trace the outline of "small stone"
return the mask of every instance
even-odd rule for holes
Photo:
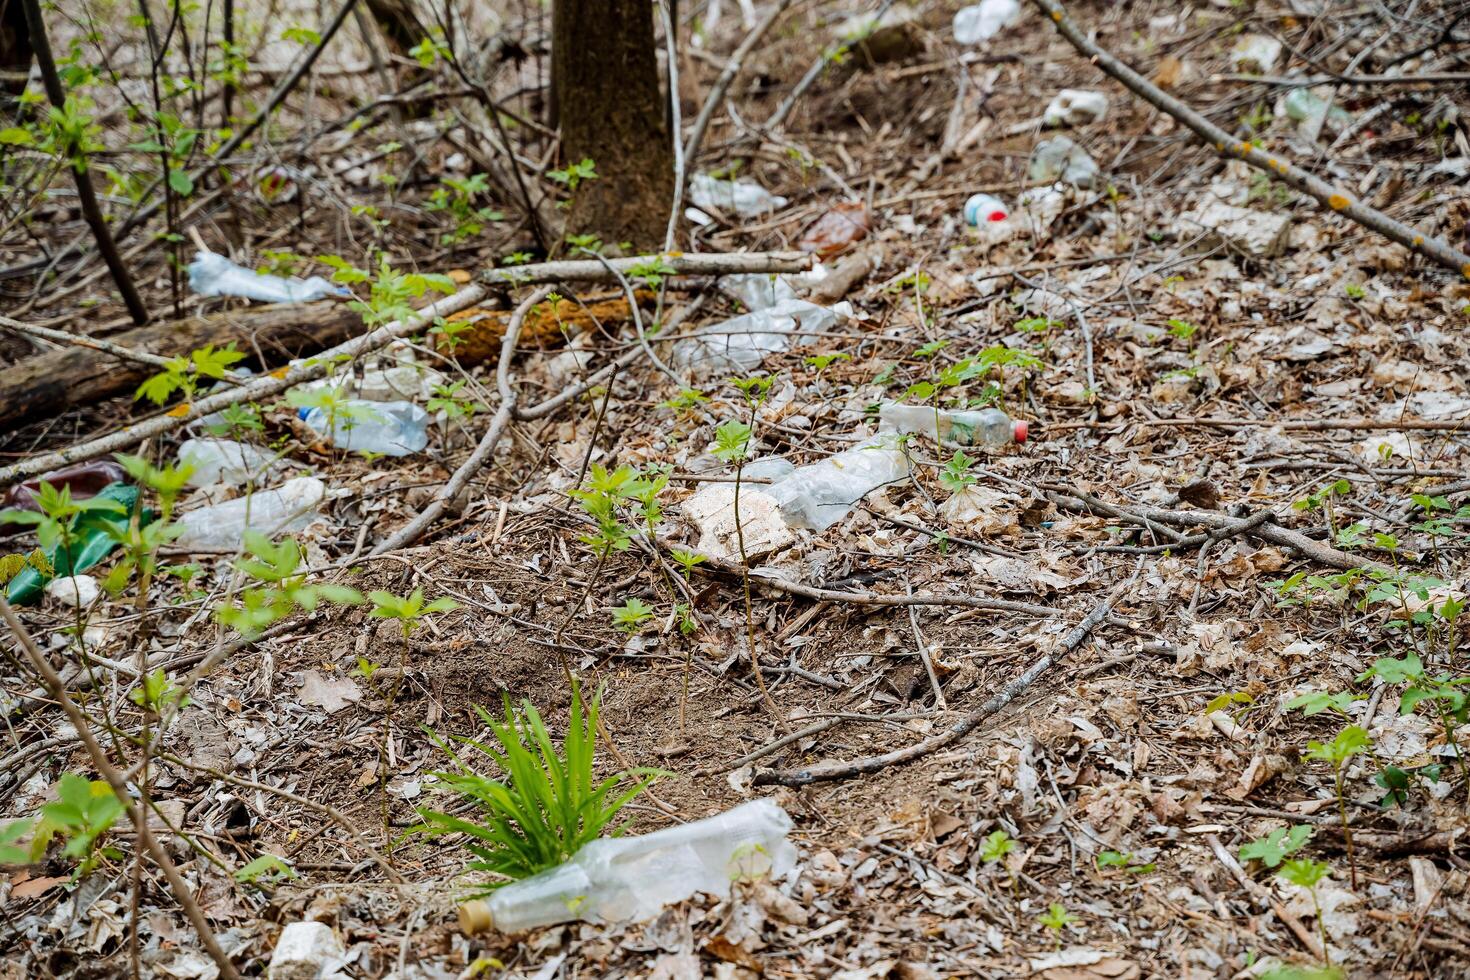
[[[1212,233],[1213,242],[1206,241],[1210,247],[1221,242],[1231,248],[1257,258],[1271,257],[1279,253],[1287,243],[1291,222],[1290,213],[1283,211],[1269,212],[1252,210],[1215,201],[1206,203],[1186,218]]]
[[[737,535],[734,508],[736,486],[732,483],[709,484],[681,504],[682,513],[701,535],[694,549],[717,560],[729,561],[741,558],[741,535]],[[779,505],[770,495],[750,485],[740,487],[740,533],[743,537],[743,550],[747,559],[760,557],[795,543],[795,537],[780,513]]]

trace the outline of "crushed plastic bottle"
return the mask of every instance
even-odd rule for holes
[[[879,408],[880,430],[934,437],[937,428],[940,442],[946,445],[998,449],[1014,443],[1024,443],[1028,437],[1029,425],[1025,420],[1012,420],[1005,412],[995,408],[971,411],[937,410],[928,406],[910,405],[889,402]]]
[[[908,480],[910,471],[908,457],[899,447],[896,434],[880,433],[861,442],[852,448],[815,463],[799,467],[762,489],[776,500],[788,525],[821,532],[840,520],[869,493],[881,487],[898,484]]]
[[[175,541],[176,547],[206,551],[226,551],[238,549],[242,544],[245,531],[251,529],[272,537],[300,530],[321,516],[319,509],[326,497],[326,485],[321,480],[310,477],[299,477],[287,481],[279,487],[185,512],[176,519],[183,532]]]
[[[531,877],[501,887],[485,899],[466,902],[458,911],[462,930],[470,935],[492,929],[513,934],[567,921],[624,922],[652,918],[665,906],[700,893],[727,897],[733,881],[782,878],[795,865],[795,847],[786,839],[793,823],[780,806],[770,799],[756,799],[712,817],[636,837],[604,838],[587,843],[567,862]]]
[[[1098,165],[1088,153],[1066,136],[1057,136],[1037,144],[1028,167],[1028,178],[1035,183],[1051,183],[1060,179],[1079,188],[1091,188],[1096,182],[1100,171]]]
[[[337,389],[345,397],[376,402],[407,401],[426,401],[433,396],[435,388],[448,382],[446,376],[438,371],[416,363],[407,363],[384,367],[368,367],[357,375],[348,364],[330,376],[296,386],[291,390],[301,392],[325,389]]]
[[[1317,119],[1325,113],[1324,126],[1329,131],[1338,132],[1352,123],[1354,118],[1351,113],[1334,104],[1329,108],[1328,101],[1307,88],[1297,88],[1288,93],[1283,101],[1284,113],[1294,121],[1300,123]]]
[[[692,204],[699,208],[713,209],[743,217],[756,217],[773,211],[788,204],[788,198],[771,194],[758,184],[746,180],[733,181],[716,178],[706,174],[696,174],[689,181],[689,198]]]
[[[177,457],[180,463],[194,466],[194,471],[188,479],[188,486],[199,487],[222,483],[236,486],[261,480],[267,474],[277,456],[256,446],[227,439],[204,438],[187,440],[179,446]]]
[[[349,451],[363,451],[397,457],[406,456],[422,451],[428,444],[427,427],[431,417],[423,408],[406,401],[379,402],[348,398],[335,408],[333,415],[320,407],[302,410],[300,416],[307,425],[319,432],[336,447]]]
[[[703,327],[675,343],[670,354],[671,365],[676,370],[687,372],[694,379],[749,373],[758,368],[768,355],[788,350],[802,338],[827,330],[843,322],[853,314],[850,304],[844,302],[828,307],[794,299]]]
[[[1063,89],[1053,99],[1043,114],[1043,125],[1050,127],[1086,125],[1104,119],[1109,105],[1107,96],[1103,93],[1091,90]]]
[[[313,276],[306,280],[262,274],[241,266],[216,253],[201,251],[187,267],[190,289],[202,296],[232,296],[256,300],[267,303],[301,303],[329,297],[351,297],[350,291],[319,276]]]
[[[1018,0],[982,0],[980,4],[964,7],[953,16],[953,27],[955,42],[964,45],[974,45],[990,39],[1019,18],[1021,10]]]
[[[1275,66],[1283,49],[1282,41],[1268,35],[1256,34],[1245,34],[1238,38],[1231,51],[1231,64],[1238,71],[1248,71],[1258,73],[1268,72]]]

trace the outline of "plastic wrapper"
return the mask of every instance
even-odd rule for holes
[[[769,213],[788,204],[788,198],[771,194],[759,185],[749,181],[735,181],[725,180],[698,173],[690,179],[688,189],[690,202],[698,208],[711,209],[744,217],[754,217]]]
[[[350,291],[319,276],[314,276],[304,280],[294,277],[289,278],[259,273],[241,266],[216,253],[200,252],[187,268],[190,289],[202,296],[231,296],[256,300],[267,303],[300,303],[331,297],[350,297]]]
[[[824,460],[796,468],[792,473],[763,488],[764,492],[777,501],[783,517],[790,526],[822,532],[844,517],[865,496],[878,488],[907,482],[910,471],[908,459],[898,445],[898,435],[891,433],[881,433]]]

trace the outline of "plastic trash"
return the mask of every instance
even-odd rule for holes
[[[187,267],[190,288],[201,296],[232,296],[256,300],[267,303],[299,303],[330,297],[351,297],[350,291],[319,276],[313,276],[306,280],[261,274],[241,266],[216,253],[201,251]]]
[[[654,917],[663,907],[701,892],[720,897],[728,896],[733,881],[783,877],[795,864],[795,848],[786,838],[793,825],[786,813],[772,800],[759,798],[712,817],[636,837],[602,838],[584,845],[569,861],[534,876],[501,887],[485,899],[467,902],[458,909],[462,931],[473,934],[492,929],[511,934],[567,921],[610,922],[637,921]]]
[[[1051,183],[1060,179],[1079,188],[1091,188],[1095,183],[1099,173],[1099,166],[1086,151],[1066,136],[1057,136],[1038,143],[1033,153],[1028,169],[1028,178],[1035,183]]]
[[[792,473],[761,489],[775,500],[788,525],[821,532],[840,520],[869,493],[881,487],[906,482],[910,472],[908,458],[900,448],[895,433],[880,433],[861,442],[852,448],[817,462],[796,468]]]
[[[177,457],[181,464],[191,465],[195,468],[188,481],[189,486],[200,487],[221,483],[237,486],[252,482],[258,482],[267,475],[270,468],[277,458],[274,454],[249,444],[227,439],[204,438],[187,440],[178,448]]]
[[[448,382],[446,376],[437,370],[413,362],[384,367],[368,367],[358,375],[347,365],[325,378],[295,386],[292,391],[307,392],[322,389],[337,389],[346,397],[376,402],[409,401],[425,402],[433,396],[435,388]]]
[[[995,408],[979,410],[937,410],[929,406],[909,405],[889,402],[879,408],[880,430],[934,437],[937,428],[940,442],[946,445],[998,449],[1014,443],[1024,443],[1028,437],[1029,423],[1023,420],[1012,420],[1005,412]]]
[[[786,301],[798,299],[795,290],[785,276],[773,274],[752,273],[728,275],[720,278],[717,283],[720,289],[731,297],[741,302],[748,311],[757,311],[770,308]]]
[[[794,299],[780,302],[773,306],[703,327],[675,343],[669,356],[674,369],[689,373],[692,378],[746,374],[758,368],[768,355],[788,350],[803,337],[827,330],[845,321],[852,313],[851,306],[845,302],[828,307]]]
[[[303,409],[300,416],[308,426],[319,432],[336,447],[350,451],[363,451],[398,457],[410,455],[422,451],[428,444],[427,427],[431,418],[425,409],[406,401],[377,402],[358,399],[348,399],[336,407],[332,415],[322,408]]]
[[[289,923],[280,934],[270,961],[267,974],[268,980],[317,980],[324,977],[341,975],[338,971],[346,962],[346,951],[342,941],[329,924],[313,921]]]
[[[1009,217],[1009,212],[1004,203],[998,198],[986,193],[980,193],[972,196],[965,202],[963,210],[964,219],[967,225],[978,227],[985,224],[1005,222]]]
[[[89,575],[77,575],[53,579],[44,588],[45,593],[66,605],[84,609],[90,606],[100,593],[100,586],[96,579]]]
[[[955,42],[965,45],[974,45],[990,39],[1019,18],[1021,10],[1018,0],[984,0],[980,3],[962,8],[954,15],[953,26]]]
[[[1075,126],[1085,125],[1105,118],[1109,105],[1107,96],[1103,93],[1090,90],[1063,89],[1053,99],[1043,114],[1043,124],[1048,127]]]
[[[183,531],[175,543],[175,547],[208,551],[230,551],[241,547],[246,529],[254,530],[271,537],[300,530],[321,516],[319,509],[326,497],[326,485],[320,479],[299,476],[278,487],[183,513],[176,519]]]
[[[698,173],[689,180],[689,199],[696,207],[713,209],[745,217],[753,217],[768,213],[786,205],[789,199],[771,194],[759,185],[749,181],[729,181]]]
[[[96,497],[114,500],[122,506],[122,511],[92,510],[79,516],[75,524],[70,548],[63,550],[59,544],[45,555],[58,579],[73,576],[96,565],[107,557],[119,544],[119,540],[127,531],[132,515],[138,508],[140,496],[138,488],[119,482],[110,484],[97,493]],[[13,604],[28,604],[40,595],[44,586],[53,579],[28,566],[12,579],[7,589],[7,599]],[[151,511],[144,509],[138,512],[140,524],[146,525],[154,519]]]
[[[1353,114],[1334,104],[1329,107],[1328,101],[1307,88],[1297,88],[1288,93],[1283,102],[1284,113],[1292,120],[1299,123],[1312,121],[1325,116],[1323,123],[1326,129],[1335,132],[1340,131],[1353,122]]]
[[[1231,63],[1236,70],[1263,73],[1273,69],[1283,49],[1282,43],[1274,37],[1258,34],[1247,34],[1240,37],[1232,47],[1231,56]]]
[[[42,483],[48,483],[58,489],[65,487],[69,489],[73,501],[92,497],[111,484],[125,481],[126,474],[123,468],[115,462],[98,460],[74,465],[45,473],[10,488],[6,493],[0,507],[32,512],[41,512],[37,500]]]
[[[822,258],[830,258],[842,253],[867,236],[871,226],[871,219],[865,204],[861,202],[838,202],[809,227],[798,242],[797,247],[802,251],[816,254]]]

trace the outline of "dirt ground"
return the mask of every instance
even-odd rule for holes
[[[263,441],[333,488],[322,518],[300,534],[308,566],[356,588],[455,600],[406,641],[397,624],[328,603],[237,652],[192,689],[192,703],[159,738],[152,793],[181,835],[165,835],[220,940],[246,975],[263,975],[282,926],[305,917],[332,923],[346,948],[343,976],[994,978],[1470,977],[1466,782],[1455,731],[1466,670],[1451,611],[1467,589],[1467,301],[1464,282],[1215,153],[1087,64],[1034,9],[983,46],[957,46],[950,24],[958,2],[903,6],[894,49],[837,56],[778,132],[755,132],[853,9],[798,2],[756,50],[707,136],[695,171],[736,170],[789,202],[761,218],[717,214],[680,232],[684,252],[788,250],[838,200],[866,202],[873,272],[846,294],[853,316],[761,365],[775,381],[755,420],[757,455],[819,461],[873,431],[876,405],[987,349],[1026,350],[1038,363],[969,379],[958,395],[995,398],[1031,428],[1025,443],[979,457],[973,487],[952,494],[930,440],[912,443],[915,479],[877,490],[833,526],[753,563],[750,619],[774,718],[752,674],[742,576],[710,561],[677,588],[669,555],[698,539],[680,504],[735,472],[710,454],[717,422],[751,413],[722,378],[697,383],[709,400],[680,409],[675,384],[643,362],[545,419],[512,423],[496,455],[422,541],[378,556],[370,547],[421,511],[470,452],[494,408],[442,424],[423,454],[368,460],[325,447],[283,406],[266,406]],[[451,841],[404,837],[419,807],[454,803],[435,784],[445,759],[429,735],[484,735],[475,707],[527,700],[559,731],[570,703],[567,669],[603,693],[604,775],[631,764],[670,772],[624,812],[638,834],[769,795],[791,815],[800,861],[791,876],[677,904],[644,924],[570,924],[516,937],[462,935],[454,920],[465,856]],[[1468,249],[1464,83],[1327,86],[1358,129],[1306,134],[1278,106],[1288,88],[1239,79],[1229,52],[1245,33],[1286,38],[1280,73],[1452,72],[1465,61],[1453,4],[1293,4],[1078,4],[1070,13],[1117,54],[1222,125],[1322,172],[1400,220]],[[423,207],[442,174],[463,172],[474,125],[446,114],[376,122],[341,154],[361,175],[310,151],[299,202],[234,208],[242,253],[358,254],[369,237],[351,207],[376,202],[388,217],[372,239],[401,266],[436,273],[485,267],[531,245],[508,189],[488,192],[506,218],[466,241],[442,244],[445,215]],[[127,975],[129,921],[137,921],[146,976],[216,976],[160,878],[132,898],[132,831],[116,830],[117,851],[76,883],[60,854],[0,874],[2,977]],[[217,645],[209,607],[232,588],[231,554],[169,554],[199,577],[164,580],[144,635],[130,601],[103,599],[89,613],[91,655],[128,663],[140,649],[179,677]],[[1065,87],[1106,93],[1106,119],[1065,130],[1101,167],[1096,187],[1061,189],[1055,211],[1026,233],[991,243],[963,225],[961,205],[980,190],[1017,202],[1050,98]],[[0,684],[15,699],[0,754],[0,815],[25,818],[90,761],[59,713],[9,657]],[[599,562],[580,541],[589,521],[569,495],[591,464],[670,467],[659,532]],[[30,424],[4,437],[5,462],[77,442],[130,419],[123,399]],[[102,284],[48,305],[23,278],[3,284],[30,316],[115,332],[125,320]],[[504,66],[494,89],[529,116],[545,108],[516,88],[543,72],[537,13],[512,4],[496,13],[529,54]],[[744,32],[737,6],[681,63],[685,123]],[[1240,849],[1297,825],[1312,831],[1294,857],[1323,862],[1325,878],[1308,890]],[[559,343],[537,343],[514,366],[524,405],[573,384]],[[668,305],[690,327],[720,323],[740,307],[710,282],[669,279]],[[74,611],[48,598],[22,619],[57,660],[77,661]],[[1417,656],[1446,694],[1401,713],[1404,682],[1364,676],[1379,660]],[[1219,200],[1283,227],[1269,249],[1207,229],[1199,215]],[[130,675],[108,669],[84,703],[136,732]],[[349,113],[354,84],[379,92],[356,41],[318,110]],[[904,762],[814,782],[802,775],[934,741],[958,723],[967,732]],[[383,354],[383,363],[430,360],[493,403],[494,363],[460,369],[418,346]],[[608,322],[576,340],[598,364],[638,344],[632,325]],[[264,853],[283,856],[297,876],[258,888],[229,873]],[[142,248],[136,261],[154,301],[170,293],[162,252]],[[1368,742],[1335,770],[1321,753],[1349,725]],[[633,636],[609,617],[632,597],[657,611]],[[981,709],[1047,656],[1057,661],[997,710]],[[399,135],[412,140],[412,160],[365,149]],[[20,262],[35,242],[7,231],[0,255]],[[209,242],[227,237],[219,208],[196,220]],[[683,635],[673,605],[687,590],[698,629]],[[408,174],[387,203],[378,174]],[[986,851],[997,830],[1016,843],[1008,856]],[[52,245],[82,225],[37,229]],[[7,338],[7,364],[30,350]],[[882,604],[914,593],[932,605]],[[175,436],[149,447],[171,459]],[[487,303],[511,309],[527,290]],[[527,129],[528,156],[548,149]]]

